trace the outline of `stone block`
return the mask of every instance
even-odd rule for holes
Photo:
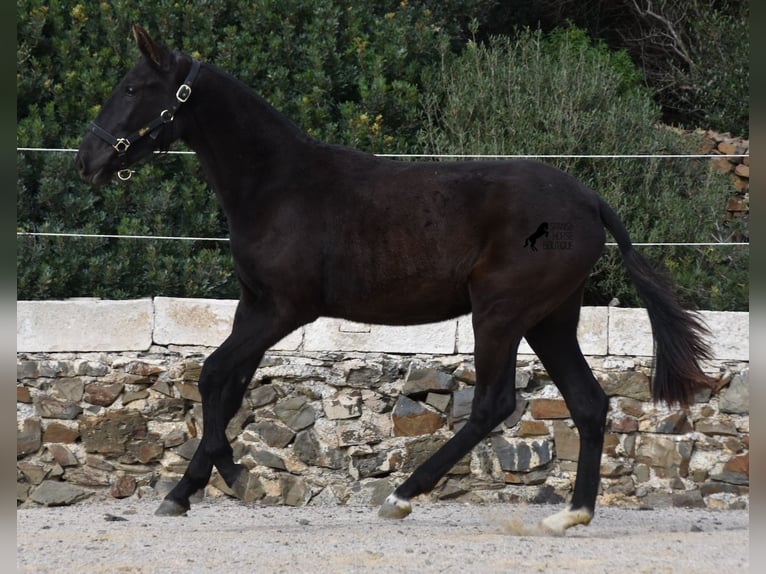
[[[749,312],[700,311],[701,317],[711,332],[710,344],[714,359],[723,360],[734,360],[749,361]]]
[[[448,393],[457,389],[457,382],[450,374],[434,369],[429,369],[411,368],[407,374],[403,388],[402,393],[408,396],[419,395],[423,395],[430,392],[441,393]]]
[[[735,174],[740,177],[743,178],[748,178],[748,180],[750,175],[749,172],[749,166],[744,164],[738,164],[735,169]]]
[[[83,397],[86,402],[95,405],[107,407],[113,404],[117,398],[122,392],[124,388],[123,383],[111,383],[93,382],[84,386],[84,393]]]
[[[250,393],[249,400],[252,408],[259,408],[275,402],[278,397],[278,395],[275,389],[271,384],[258,386]]]
[[[636,461],[653,467],[661,477],[667,477],[677,474],[681,476],[687,476],[693,446],[693,442],[686,440],[677,440],[661,435],[645,435],[641,437],[636,456]]]
[[[41,422],[39,418],[32,417],[17,422],[17,457],[19,458],[29,454],[37,452],[42,445],[42,438]]]
[[[628,308],[608,307],[608,354],[622,356],[628,355],[643,356],[652,356],[654,351],[652,331],[648,315],[645,309],[641,308],[634,309]]]
[[[431,393],[429,392],[426,397],[426,403],[441,412],[447,412],[451,399],[451,395],[447,394]]]
[[[743,372],[734,376],[726,389],[721,393],[719,405],[721,412],[725,413],[740,414],[749,414],[749,389],[748,385],[749,379],[749,368]]]
[[[434,432],[444,424],[443,418],[437,413],[427,408],[419,402],[410,399],[402,394],[397,401],[392,413],[393,426],[395,436],[412,436],[430,434]]]
[[[93,495],[93,491],[68,483],[48,480],[43,482],[40,486],[33,491],[30,497],[36,503],[46,506],[64,506],[74,504]]]
[[[598,373],[597,379],[608,397],[616,396],[621,397],[625,397],[639,401],[651,401],[651,396],[650,381],[648,376],[638,371],[625,371],[619,372]]]
[[[255,431],[265,443],[269,446],[277,448],[284,448],[292,441],[295,436],[295,432],[280,424],[270,421],[264,420],[249,424],[247,429]]]
[[[74,420],[82,411],[82,407],[77,403],[56,398],[57,397],[40,395],[33,398],[34,405],[36,414],[42,418],[51,419]]]
[[[164,442],[156,435],[144,439],[131,441],[127,443],[126,451],[126,455],[121,458],[121,461],[131,465],[137,462],[144,464],[161,459],[164,452]]]
[[[701,493],[699,490],[691,490],[672,494],[672,503],[673,507],[682,508],[706,508],[706,506]]]
[[[181,398],[195,402],[202,402],[202,398],[197,384],[189,383],[178,383],[174,385],[177,389]]]
[[[713,419],[711,420],[700,420],[695,425],[694,430],[709,435],[719,435],[738,436],[738,432],[736,426],[732,421],[726,420]]]
[[[629,415],[621,414],[613,414],[610,420],[610,428],[613,432],[622,433],[631,433],[637,431],[639,428],[639,420]]]
[[[274,407],[274,411],[278,418],[288,427],[296,432],[304,429],[312,425],[315,420],[315,413],[312,406],[308,402],[307,398],[303,396],[295,396],[283,400]]]
[[[90,298],[59,301],[17,301],[17,352],[50,352],[147,350],[152,344],[153,309],[151,299],[109,301]]]
[[[553,421],[554,441],[556,452],[556,457],[560,460],[577,461],[579,457],[580,442],[579,438],[579,434],[575,428],[570,428],[564,421]]]
[[[206,299],[155,297],[154,302],[154,326],[153,339],[156,344],[165,345],[192,345],[218,347],[230,334],[238,301]],[[302,342],[302,329],[298,329],[273,346],[272,349],[289,351],[298,349]]]
[[[650,416],[640,421],[639,428],[641,432],[645,432],[663,434],[685,434],[693,431],[692,423],[688,419],[687,414],[683,411],[679,411],[655,416]]]
[[[348,419],[360,417],[362,413],[362,396],[360,391],[356,390],[343,390],[331,397],[323,400],[323,407],[326,417],[331,420]]]
[[[352,456],[350,462],[349,472],[355,480],[361,480],[366,478],[386,476],[397,469],[401,465],[402,459],[402,451],[394,450],[392,451],[381,451],[369,453],[359,452]]]
[[[281,457],[267,450],[251,447],[250,446],[249,452],[254,462],[258,465],[279,470],[286,471],[287,469],[285,462]]]
[[[371,352],[452,354],[455,350],[456,321],[452,320],[438,323],[408,326],[368,325],[333,318],[321,318],[305,326],[304,351],[348,351]]]
[[[348,466],[348,458],[343,450],[328,446],[319,435],[314,427],[302,431],[297,434],[293,447],[293,451],[298,459],[305,464],[338,470]]]
[[[737,485],[749,485],[749,452],[744,454],[735,456],[725,463],[722,468],[712,471],[710,477],[714,480]]]
[[[543,421],[529,420],[521,420],[518,431],[518,436],[520,437],[545,436],[549,435],[548,428]]]
[[[475,391],[474,387],[464,388],[453,393],[453,400],[451,417],[454,425],[457,422],[467,420],[471,411]]]
[[[17,384],[17,403],[29,404],[33,403],[32,397],[29,388]]]
[[[141,413],[133,411],[113,411],[101,416],[89,416],[79,419],[80,432],[86,452],[108,454],[123,454],[126,450],[126,446],[129,440],[146,437],[147,429],[146,420]]]
[[[608,350],[610,355],[652,356],[653,352],[653,341],[650,321],[646,309],[630,309],[609,307],[609,341]],[[711,347],[714,359],[723,360],[749,360],[749,313],[740,312],[700,311],[700,317],[710,330],[711,336],[708,341]]]
[[[112,497],[119,499],[129,497],[135,493],[137,486],[136,478],[128,474],[123,474],[116,477],[110,488],[110,493]]]
[[[58,443],[74,443],[79,437],[79,430],[76,422],[66,424],[62,422],[50,422],[45,428],[43,435],[43,442]]]
[[[608,339],[609,307],[582,307],[577,330],[577,338],[583,354],[587,356],[602,356],[607,354],[608,350]]]
[[[62,467],[77,466],[79,463],[77,459],[70,449],[62,444],[53,443],[46,446],[48,451],[56,462]]]
[[[493,449],[497,455],[502,469],[509,472],[527,472],[546,465],[553,459],[552,450],[549,440],[533,440],[515,439],[507,440],[500,436],[493,436],[492,441]]]
[[[570,418],[571,416],[565,401],[562,399],[552,399],[540,398],[531,400],[531,413],[534,418],[538,420],[549,419],[557,419]]]
[[[281,496],[284,504],[288,506],[302,506],[307,505],[311,497],[311,489],[304,479],[298,476],[294,476],[289,474],[283,474],[279,479]]]

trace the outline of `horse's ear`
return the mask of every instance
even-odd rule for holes
[[[158,68],[162,69],[166,68],[170,60],[170,52],[165,46],[154,41],[149,35],[141,26],[134,24],[132,28],[132,32],[138,48],[147,59],[147,60]]]

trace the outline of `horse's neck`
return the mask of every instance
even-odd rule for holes
[[[268,182],[271,174],[285,171],[280,169],[284,163],[301,157],[301,150],[310,144],[310,139],[285,117],[243,84],[215,68],[204,65],[190,102],[194,101],[190,108],[192,120],[183,134],[183,139],[197,154],[208,179],[224,203],[234,203],[240,193],[254,194],[253,182],[263,184]]]

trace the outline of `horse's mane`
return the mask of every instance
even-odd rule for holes
[[[251,106],[262,110],[283,128],[299,139],[312,140],[309,136],[289,118],[269,103],[265,98],[261,96],[251,87],[238,78],[209,62],[202,62],[202,68],[216,76],[216,81],[227,94],[234,97],[237,101],[242,102],[242,109],[243,115]]]

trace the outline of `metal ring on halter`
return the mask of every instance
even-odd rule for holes
[[[118,178],[123,181],[125,181],[129,180],[134,172],[134,170],[128,169],[122,169],[117,172],[117,174]]]
[[[126,138],[120,138],[113,144],[113,148],[119,153],[125,153],[131,145],[130,141]]]

